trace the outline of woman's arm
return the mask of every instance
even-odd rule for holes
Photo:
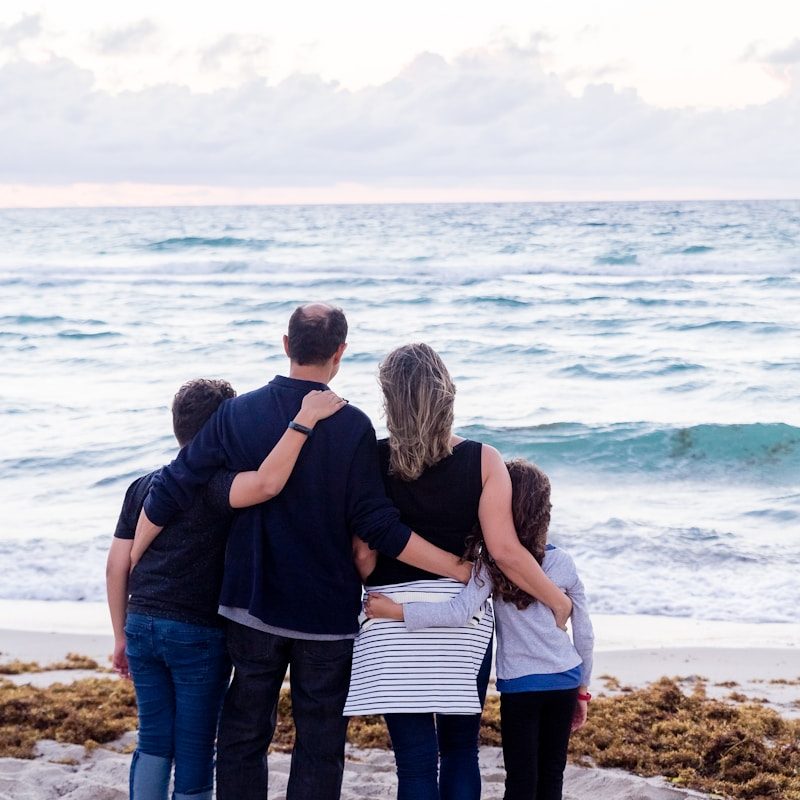
[[[483,487],[479,508],[479,518],[486,547],[499,568],[511,581],[530,595],[545,604],[553,611],[558,627],[564,628],[572,610],[572,601],[546,575],[532,554],[520,543],[514,527],[511,509],[512,490],[510,476],[501,456],[497,450],[484,444],[482,448],[482,465]]]
[[[368,544],[357,536],[353,536],[352,541],[352,548],[354,563],[363,583],[374,570],[377,564],[377,551],[371,549]]]
[[[125,653],[126,642],[124,629],[128,600],[128,579],[130,567],[130,556],[133,540],[114,537],[112,541],[107,560],[106,573],[107,597],[115,641],[112,659],[113,668],[121,676],[126,678],[130,677],[128,662]]]
[[[266,457],[257,471],[242,472],[236,475],[230,489],[230,505],[234,508],[243,508],[264,502],[278,495],[284,487],[293,470],[301,450],[308,438],[307,434],[288,427],[282,437]],[[305,395],[300,410],[294,418],[294,422],[307,428],[313,429],[317,422],[331,416],[348,403],[331,391],[318,391],[314,390]]]

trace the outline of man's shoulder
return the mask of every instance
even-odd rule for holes
[[[346,415],[342,417],[350,424],[357,424],[361,427],[365,428],[373,428],[372,423],[368,415],[355,405],[349,403],[333,416]]]

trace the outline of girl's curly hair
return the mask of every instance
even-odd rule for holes
[[[539,564],[543,562],[551,513],[550,482],[546,474],[533,463],[520,459],[505,462],[512,482],[512,510],[513,520],[519,540],[526,549],[530,551]],[[479,525],[468,540],[464,558],[473,562],[490,576],[494,587],[493,597],[513,604],[522,611],[536,600],[510,581],[499,568],[491,557],[484,543]]]

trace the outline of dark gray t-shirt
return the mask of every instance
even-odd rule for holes
[[[206,626],[220,626],[222,621],[217,612],[223,573],[225,549],[233,513],[229,503],[230,488],[236,472],[221,470],[214,474],[203,491],[199,492],[191,507],[178,515],[168,524],[143,555],[130,577],[128,611]],[[134,481],[127,491],[114,536],[123,539],[133,539],[139,515],[155,471]]]

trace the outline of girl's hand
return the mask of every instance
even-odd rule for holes
[[[330,390],[323,391],[313,390],[304,396],[300,410],[295,418],[298,423],[311,427],[317,422],[334,414],[346,405],[348,401],[340,397]]]
[[[389,598],[379,593],[370,593],[367,598],[364,604],[364,610],[368,618],[372,619],[377,618],[385,618],[397,620],[404,620],[403,606],[393,601]]]
[[[571,726],[571,732],[575,732],[583,727],[586,723],[588,715],[588,706],[589,702],[586,700],[578,700],[575,709]]]

